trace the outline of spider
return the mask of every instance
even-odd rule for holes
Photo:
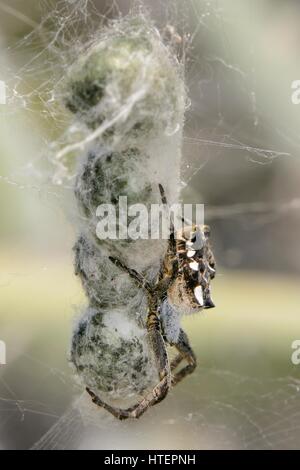
[[[113,257],[109,258],[117,267],[126,272],[136,283],[139,287],[145,290],[148,301],[147,330],[148,340],[154,354],[159,376],[159,382],[148,395],[135,405],[126,409],[116,408],[104,402],[88,388],[86,389],[95,404],[103,408],[119,419],[138,418],[150,407],[160,402],[166,397],[171,386],[175,385],[195,370],[197,364],[196,357],[190,345],[187,334],[180,328],[179,317],[181,313],[196,313],[205,308],[211,308],[215,306],[210,296],[210,282],[215,276],[215,262],[210,243],[210,228],[206,225],[199,225],[185,226],[182,230],[175,232],[173,223],[171,221],[167,252],[162,262],[156,283],[151,283],[135,270],[128,267],[119,259]],[[179,354],[169,363],[167,351],[167,345],[174,346]],[[160,192],[163,204],[167,206],[167,201],[163,187],[159,185]],[[188,364],[176,373],[172,374],[184,359]]]

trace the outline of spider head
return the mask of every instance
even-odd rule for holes
[[[205,225],[193,226],[185,227],[177,235],[178,276],[172,285],[169,294],[170,300],[176,308],[182,311],[182,313],[196,313],[204,309],[212,308],[216,305],[212,302],[210,284],[215,275],[215,262],[210,243],[210,228]]]

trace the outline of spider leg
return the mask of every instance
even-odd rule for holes
[[[128,267],[124,264],[119,259],[109,256],[110,261],[114,263],[115,265],[121,269],[126,272],[135,280],[139,287],[144,288],[148,293],[152,293],[152,288],[149,282],[139,273],[133,269]]]
[[[86,390],[92,398],[93,403],[109,412],[118,419],[123,420],[130,418],[138,419],[149,407],[154,405],[165,398],[169,388],[168,378],[166,377],[158,383],[154,388],[151,393],[144,398],[141,402],[127,409],[122,409],[111,406],[103,401],[97,396],[87,387]]]
[[[168,204],[164,188],[163,187],[160,183],[158,186],[159,186],[160,196],[161,194],[162,203],[166,205]]]
[[[155,360],[159,373],[159,382],[148,395],[135,405],[126,409],[115,408],[105,403],[88,388],[86,389],[93,401],[96,405],[102,407],[118,419],[122,420],[130,418],[139,418],[149,407],[154,405],[163,400],[166,396],[171,385],[171,375],[169,362],[165,343],[160,332],[159,322],[156,311],[150,308],[148,316],[147,325],[149,343],[154,354]],[[149,303],[151,303],[151,299],[149,297]],[[152,305],[155,306],[155,300]]]
[[[174,346],[178,349],[179,353],[171,363],[170,367],[171,371],[175,370],[180,363],[184,360],[188,361],[188,365],[184,367],[172,377],[172,385],[176,385],[178,383],[188,375],[194,372],[197,365],[196,357],[189,343],[189,339],[185,332],[181,328],[178,341]]]
[[[176,248],[175,231],[174,224],[170,217],[170,233],[168,251],[175,257],[176,255]],[[159,185],[159,189],[162,201],[163,204],[167,206],[168,204],[167,198],[163,187],[160,183]]]

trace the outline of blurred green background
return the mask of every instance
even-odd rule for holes
[[[58,55],[59,45],[50,43],[54,33],[63,25],[63,44],[68,36],[89,27],[87,21],[100,13],[111,17],[127,13],[132,5],[129,1],[116,1],[114,9],[105,1],[56,2],[0,0],[0,79],[7,83],[7,105],[0,105],[0,339],[7,343],[7,365],[0,368],[0,448],[30,448],[63,416],[44,443],[46,447],[183,449],[206,448],[300,448],[300,367],[291,363],[291,342],[300,337],[299,285],[300,271],[299,233],[300,170],[299,149],[300,107],[291,103],[291,82],[300,78],[299,48],[300,44],[300,6],[298,2],[270,0],[164,2],[159,0],[144,2],[162,31],[171,24],[185,40],[186,79],[191,102],[186,119],[182,175],[184,201],[206,203],[206,218],[212,227],[214,244],[219,268],[213,291],[217,308],[204,315],[185,319],[184,324],[199,359],[199,365],[194,375],[178,386],[163,403],[152,409],[138,422],[118,423],[101,411],[95,411],[83,397],[84,422],[69,408],[83,392],[72,376],[67,357],[73,322],[85,300],[81,288],[73,273],[72,246],[76,236],[72,221],[72,185],[57,187],[50,182],[51,167],[43,156],[44,149],[63,132],[64,120],[60,115],[49,116],[52,81],[53,48]]]

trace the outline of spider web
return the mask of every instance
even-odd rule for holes
[[[176,408],[176,393],[168,400],[172,401],[167,406],[169,413],[165,410],[157,412],[151,410],[149,417],[138,426],[134,423],[118,423],[101,411],[101,416],[95,417],[94,411],[86,402],[86,397],[80,398],[34,446],[33,450],[60,449],[128,449],[149,448],[145,434],[154,432],[159,435],[150,443],[150,448],[162,448],[163,436],[166,431],[172,434],[172,443],[169,448],[210,449],[216,448],[221,449],[274,449],[283,448],[290,449],[299,447],[299,420],[300,406],[299,402],[300,382],[292,377],[284,379],[261,381],[224,371],[202,369],[201,380],[204,388],[217,384],[228,393],[215,395],[211,393],[195,397],[193,390],[186,394],[187,405],[184,410]],[[157,429],[159,424],[162,428],[161,433]],[[189,439],[185,439],[188,433]]]
[[[40,0],[39,4],[39,21],[33,20],[12,7],[1,3],[0,9],[30,26],[31,30],[20,40],[6,48],[3,74],[9,91],[5,115],[18,116],[32,125],[37,119],[47,131],[38,133],[37,146],[41,149],[29,163],[8,175],[0,175],[1,182],[26,188],[22,183],[22,178],[32,176],[34,184],[26,187],[58,196],[61,189],[72,190],[75,160],[74,151],[83,149],[86,136],[85,130],[73,122],[62,104],[64,93],[62,85],[66,69],[92,44],[99,30],[108,20],[125,14],[134,9],[147,8],[168,42],[175,43],[174,49],[186,65],[186,80],[193,100],[188,108],[185,128],[182,177],[183,188],[189,185],[213,157],[217,158],[228,151],[254,164],[267,165],[277,159],[294,158],[299,146],[299,140],[293,132],[282,127],[276,128],[274,140],[280,149],[271,149],[264,141],[264,134],[269,132],[267,114],[259,109],[253,83],[255,76],[255,65],[250,72],[229,61],[231,52],[223,25],[232,21],[217,0],[189,0],[188,4],[182,5],[178,2],[163,2],[153,6],[151,2],[135,0],[104,2],[94,2],[87,0]],[[228,129],[227,104],[220,101],[222,81],[228,72],[241,100],[246,102],[242,110],[253,124],[253,128],[247,137],[248,143],[244,139],[245,128],[238,124]],[[256,203],[239,207],[239,212],[274,212],[298,209],[299,198],[277,205],[276,210],[272,205]],[[223,48],[224,57],[214,56],[214,48],[207,51],[208,55],[200,58],[194,51],[202,39],[209,40],[211,35],[216,35]],[[203,100],[206,106],[206,87],[209,100],[214,94],[215,108],[212,118],[200,109]],[[208,218],[220,217],[213,207]],[[67,170],[61,160],[67,156]],[[245,80],[248,75],[253,78],[249,81]],[[202,118],[206,124],[201,127]],[[224,213],[228,215],[226,207]]]
[[[141,421],[120,423],[101,410],[96,410],[75,382],[72,373],[47,364],[33,356],[21,353],[15,366],[17,370],[34,368],[41,380],[39,384],[33,379],[32,386],[36,391],[27,390],[28,399],[19,399],[22,391],[1,372],[0,385],[0,416],[4,447],[6,433],[11,434],[18,426],[25,431],[36,425],[35,437],[27,446],[36,449],[71,449],[94,448],[112,449],[148,448],[236,448],[299,448],[300,381],[292,376],[268,379],[252,377],[214,368],[199,367],[195,377],[191,377],[187,386],[173,390],[165,402],[149,411]],[[241,64],[232,63],[222,24],[230,20],[219,1],[203,1],[189,0],[184,7],[171,1],[154,6],[149,2],[144,2],[161,27],[172,26],[166,30],[166,35],[176,42],[176,34],[180,39],[177,52],[186,60],[188,86],[193,97],[187,117],[184,147],[183,187],[188,188],[211,159],[231,152],[255,165],[270,165],[277,159],[294,159],[299,147],[299,138],[282,124],[280,128],[276,128],[275,149],[269,148],[264,137],[270,129],[259,107],[255,89],[256,70],[253,57],[253,70],[244,70]],[[57,155],[75,141],[80,142],[84,137],[83,131],[74,125],[59,104],[61,78],[66,67],[72,64],[72,60],[94,40],[97,29],[110,18],[127,12],[131,2],[113,2],[101,12],[88,0],[70,0],[57,2],[39,2],[42,12],[37,20],[26,17],[12,7],[0,6],[4,10],[28,25],[29,30],[22,39],[5,49],[6,65],[5,79],[9,90],[7,112],[33,125],[38,119],[45,131],[38,134],[36,147],[40,149],[31,161],[7,174],[0,175],[0,182],[42,195],[42,205],[51,198],[51,205],[58,204],[65,207],[65,195],[71,191],[74,174],[64,172]],[[259,201],[224,205],[220,207],[209,206],[206,216],[211,220],[230,218],[237,215],[264,216],[264,221],[272,220],[287,213],[299,210],[300,200],[295,197],[280,204]],[[246,136],[243,126],[233,125],[225,112],[227,105],[221,101],[222,79],[229,73],[241,100],[245,100],[249,119],[253,124],[251,134]],[[213,48],[209,55],[200,58],[193,51],[204,36],[218,33],[219,41],[224,41],[223,56],[214,55]],[[55,390],[53,400],[46,403],[30,398],[37,395],[43,381],[42,391],[49,385]],[[207,117],[205,108],[206,98],[200,97],[208,91],[215,94],[215,113]],[[13,282],[18,273],[6,273],[5,282]],[[21,379],[28,382],[28,378],[20,373]],[[154,436],[150,445],[148,435]],[[170,434],[169,442],[164,436]]]
[[[149,448],[166,449],[170,448],[209,449],[217,448],[222,449],[290,449],[299,447],[300,380],[293,377],[287,377],[275,379],[261,379],[245,376],[227,371],[200,367],[196,377],[190,378],[190,385],[184,389],[184,404],[178,405],[178,399],[182,398],[180,388],[172,391],[162,407],[153,408],[147,413],[147,417],[137,422],[128,421],[120,423],[101,409],[96,411],[86,394],[80,396],[80,387],[76,385],[70,375],[27,355],[21,355],[22,368],[30,363],[41,371],[40,375],[47,386],[51,382],[57,395],[52,400],[52,405],[34,400],[18,399],[17,395],[2,377],[0,381],[0,400],[1,430],[9,433],[13,430],[16,439],[18,435],[17,429],[23,428],[31,431],[28,442],[44,428],[51,428],[31,446],[33,450],[104,449],[145,449]],[[54,400],[62,400],[57,391],[61,394],[68,393],[76,397],[63,414],[58,407],[53,405]],[[149,434],[153,436],[151,443],[147,442]],[[168,442],[165,437],[167,432],[170,437]],[[65,406],[68,400],[64,398]]]

